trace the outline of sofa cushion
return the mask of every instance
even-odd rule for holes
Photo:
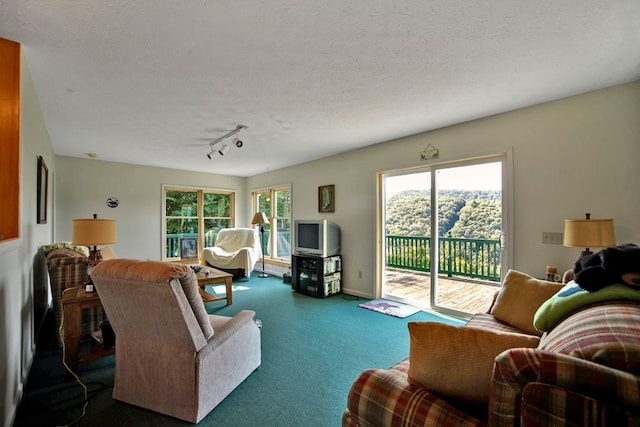
[[[388,369],[367,369],[361,372],[353,383],[349,391],[347,399],[347,409],[343,415],[343,426],[424,426],[433,425],[467,427],[478,426],[486,426],[487,409],[476,414],[470,413],[469,408],[457,408],[449,402],[419,386],[412,385],[407,380],[407,373],[409,366],[409,360],[405,359]]]
[[[535,335],[543,334],[535,328],[533,322],[534,316],[539,307],[563,287],[563,284],[551,282],[534,278],[524,273],[513,270],[509,270],[506,275],[491,312],[497,319],[507,323],[517,328]]]
[[[564,319],[541,339],[539,349],[560,353],[587,360],[613,368],[640,375],[640,304],[635,302],[609,302],[585,308]]]
[[[410,348],[408,378],[410,383],[424,387],[443,396],[464,404],[473,406],[486,405],[488,402],[493,365],[495,357],[506,349],[522,347],[536,347],[540,341],[537,336],[514,334],[466,326],[456,326],[434,322],[410,322],[408,326],[410,335]]]
[[[492,315],[487,313],[475,313],[472,317],[465,325],[479,329],[485,329],[498,332],[533,335],[529,333],[499,320]]]

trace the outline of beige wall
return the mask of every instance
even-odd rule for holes
[[[547,264],[556,264],[561,270],[570,268],[579,254],[579,249],[541,243],[543,231],[562,232],[564,218],[582,218],[587,211],[595,218],[614,217],[618,243],[629,242],[640,243],[640,169],[637,165],[640,154],[640,81],[466,123],[423,134],[385,143],[344,154],[255,176],[248,179],[248,189],[288,181],[292,182],[293,219],[312,218],[329,218],[342,227],[342,251],[344,258],[344,287],[347,292],[366,297],[374,297],[376,280],[376,172],[425,164],[419,161],[419,154],[429,143],[439,149],[440,162],[499,152],[513,152],[513,210],[510,214],[513,230],[512,267],[536,275],[542,275]],[[336,213],[318,214],[317,209],[317,186],[336,184]]]
[[[235,191],[236,226],[241,227],[249,226],[250,218],[250,208],[246,191],[246,178],[134,165],[87,159],[58,156],[57,161],[58,170],[56,182],[57,193],[55,210],[56,214],[55,241],[70,241],[72,237],[72,218],[90,218],[94,212],[103,218],[111,218],[117,220],[118,243],[112,247],[118,257],[144,259],[161,260],[164,246],[162,239],[162,216],[163,185],[219,189]],[[106,204],[106,200],[111,197],[117,198],[120,205],[116,208],[109,208]]]
[[[21,175],[20,238],[16,241],[0,244],[0,400],[0,418],[4,426],[10,425],[20,398],[35,351],[34,342],[34,289],[41,288],[47,277],[43,258],[39,252],[41,246],[50,242],[52,235],[52,225],[50,220],[47,224],[36,224],[36,210],[37,156],[42,155],[50,170],[55,170],[55,159],[46,128],[28,69],[23,58],[21,76]],[[48,212],[51,213],[51,197],[49,197]]]

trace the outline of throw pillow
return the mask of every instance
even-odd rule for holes
[[[434,322],[409,322],[410,346],[408,380],[411,384],[422,386],[436,393],[464,404],[476,406],[488,404],[494,359],[503,351],[511,348],[528,347],[536,347],[540,341],[537,336],[499,332],[467,326],[456,326]]]
[[[605,287],[595,292],[590,292],[583,289],[575,282],[571,281],[552,297],[543,303],[536,312],[534,316],[534,326],[541,331],[549,331],[557,323],[567,315],[577,310],[582,307],[603,302],[621,300],[640,301],[640,292],[622,284],[613,284]]]
[[[513,270],[509,270],[506,275],[495,303],[490,313],[499,320],[509,324],[529,333],[541,336],[541,332],[536,329],[533,324],[534,316],[539,307],[563,287],[563,284],[551,282],[544,280],[536,279],[524,273]]]

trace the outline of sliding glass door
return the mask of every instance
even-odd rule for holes
[[[485,310],[500,283],[506,213],[503,198],[503,186],[506,160],[504,156],[474,160],[380,174],[381,226],[382,243],[381,250],[381,297],[424,307],[430,307],[454,314],[475,312]]]

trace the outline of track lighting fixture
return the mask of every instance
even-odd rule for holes
[[[209,143],[211,150],[207,156],[210,160],[216,153],[223,157],[230,149],[231,145],[224,143],[216,150],[215,145],[222,142],[226,139],[232,136],[235,136],[232,141],[232,144],[238,148],[243,147],[243,142],[237,137],[239,132],[243,129],[249,128],[247,126],[239,124],[235,129],[220,137],[214,140]]]

